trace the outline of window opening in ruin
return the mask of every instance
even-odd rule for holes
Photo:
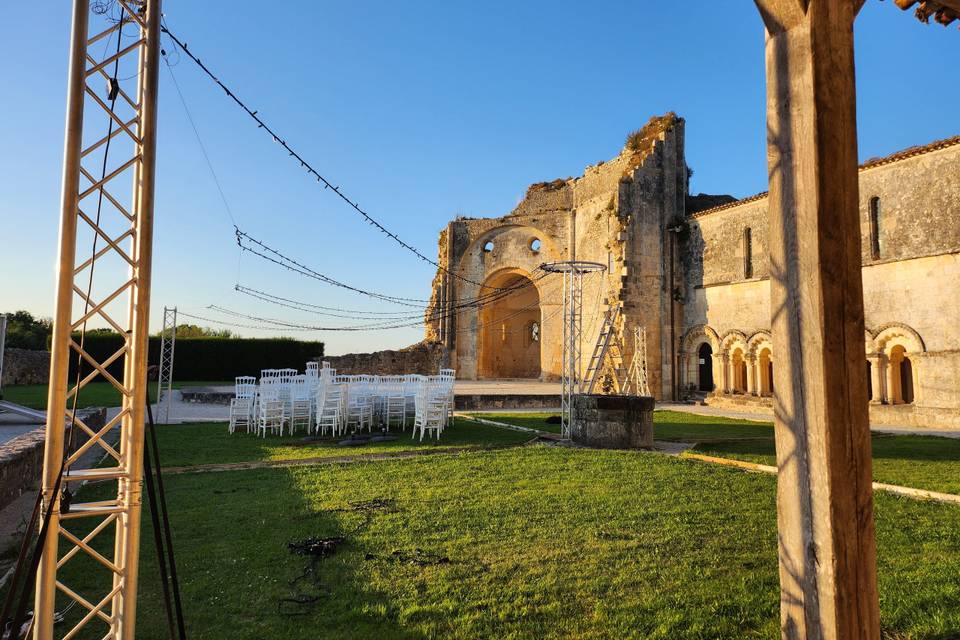
[[[535,237],[530,244],[530,249],[535,253],[539,253],[541,246],[541,240]]]
[[[871,251],[871,257],[875,260],[880,258],[881,251],[880,248],[880,198],[875,196],[869,200],[870,243]]]
[[[487,241],[483,246],[483,250],[486,254],[487,253],[491,252],[494,248],[494,243],[491,241]]]
[[[540,338],[540,327],[538,322],[533,322],[531,326],[531,330],[530,334],[532,342],[539,342]]]
[[[748,227],[744,229],[743,242],[744,266],[744,278],[748,279],[753,277],[752,250],[752,229]]]

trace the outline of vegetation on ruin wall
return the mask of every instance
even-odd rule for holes
[[[657,455],[536,446],[491,452],[356,464],[177,475],[165,478],[189,636],[208,638],[596,638],[780,638],[775,478]],[[954,638],[960,629],[960,508],[878,494],[876,505],[882,624],[886,639]],[[165,622],[150,520],[143,521],[138,627],[147,638],[165,637]],[[82,553],[63,567],[63,582],[83,593],[92,593],[93,579],[109,585],[109,573]],[[299,581],[312,559],[291,553],[286,543],[312,537],[345,536],[344,543]],[[82,499],[110,498],[107,487],[89,487]],[[103,550],[113,539],[100,535],[93,544]],[[65,628],[85,611],[75,606]]]
[[[243,338],[198,337],[194,338],[178,338],[176,342],[174,366],[175,379],[204,380],[229,380],[241,375],[258,375],[263,368],[293,368],[303,371],[306,362],[324,356],[324,343],[317,341],[301,341],[289,338]],[[101,363],[122,347],[122,338],[116,333],[91,333],[84,338],[84,349]],[[149,348],[149,359],[151,364],[159,364],[160,338],[151,336]],[[123,359],[119,358],[109,369],[110,373],[119,378],[123,373]],[[75,375],[76,360],[71,357],[71,377]],[[89,369],[84,365],[83,374],[89,373]],[[80,339],[78,334],[73,337],[78,343]]]
[[[640,129],[633,132],[628,135],[625,142],[625,149],[630,155],[630,160],[623,174],[623,178],[628,178],[637,168],[641,166],[644,160],[652,151],[656,141],[661,135],[675,126],[681,119],[672,111],[662,116],[654,116]]]

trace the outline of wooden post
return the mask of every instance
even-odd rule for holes
[[[768,136],[772,336],[777,353],[775,418],[778,468],[778,515],[782,637],[787,638],[854,640],[880,638],[865,356],[860,241],[853,35],[853,22],[864,0],[755,0],[767,28]]]

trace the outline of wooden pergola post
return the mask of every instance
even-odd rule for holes
[[[768,138],[772,334],[778,365],[775,370],[778,477],[778,515],[782,637],[789,638],[852,640],[880,638],[871,472],[871,454],[865,362],[859,214],[853,23],[864,0],[755,0],[767,28]]]

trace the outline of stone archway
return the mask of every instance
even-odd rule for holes
[[[481,291],[481,296],[495,296],[494,300],[483,305],[479,311],[478,352],[479,378],[539,378],[541,374],[541,303],[537,286],[525,275],[512,270],[493,274],[487,279]],[[502,295],[495,294],[498,289],[515,289],[510,293]]]

